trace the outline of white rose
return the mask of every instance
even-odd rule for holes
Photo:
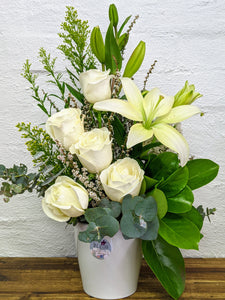
[[[136,160],[127,157],[123,159],[118,160],[106,169],[102,171],[100,175],[100,179],[106,194],[112,201],[122,202],[123,197],[128,194],[131,194],[132,196],[136,196],[139,194],[142,182],[144,175],[144,171],[140,167]]]
[[[57,221],[61,222],[68,221],[72,217],[77,217],[83,215],[88,206],[89,198],[88,193],[85,188],[80,185],[70,178],[66,176],[59,176],[56,180],[55,184],[54,184],[47,189],[45,193],[45,197],[42,200],[42,206],[43,210],[47,216]]]
[[[80,135],[84,132],[83,121],[82,119],[81,121],[81,110],[76,108],[68,108],[61,110],[61,111],[54,114],[47,120],[46,125],[46,129],[47,133],[51,136],[52,139],[57,140],[61,143],[66,150],[69,150],[69,148],[72,144],[76,143]]]
[[[93,173],[97,173],[101,171],[109,166],[112,160],[112,149],[109,130],[106,128],[96,128],[88,132],[83,133],[79,138],[78,142],[70,147],[69,151],[73,154],[76,154],[79,159],[81,163],[89,172]]]
[[[82,91],[85,97],[88,102],[93,103],[105,100],[111,98],[111,89],[110,80],[113,76],[109,74],[110,70],[103,72],[102,71],[95,69],[91,69],[90,71],[84,72],[80,74],[79,79]]]

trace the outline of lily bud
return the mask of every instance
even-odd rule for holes
[[[97,58],[100,62],[100,63],[104,64],[105,62],[105,47],[102,36],[99,26],[97,26],[93,28],[91,35],[90,41],[91,49],[93,53]]]
[[[195,92],[195,86],[193,85],[189,85],[188,81],[186,81],[184,87],[179,91],[178,92],[174,97],[174,103],[173,107],[179,106],[182,105],[188,105],[192,103],[198,98],[202,97],[201,93]]]
[[[124,72],[123,77],[128,77],[130,78],[137,72],[141,65],[143,61],[145,54],[145,42],[141,41],[140,41],[130,57],[126,65]]]
[[[111,23],[112,21],[113,26],[116,27],[118,23],[118,12],[116,7],[115,4],[111,4],[109,7],[109,19]]]
[[[130,34],[125,33],[121,35],[118,40],[118,44],[120,51],[125,48],[126,45],[128,41],[129,35]]]

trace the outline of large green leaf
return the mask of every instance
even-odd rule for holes
[[[166,197],[164,193],[160,190],[155,188],[155,189],[148,194],[149,195],[151,195],[155,200],[157,204],[157,213],[159,218],[162,219],[166,214],[168,210],[168,205]]]
[[[109,26],[106,34],[105,43],[105,62],[107,69],[110,69],[112,74],[116,73],[117,67],[120,71],[122,64],[122,57],[120,52],[119,47],[114,36],[113,30],[113,26],[112,21]]]
[[[151,188],[155,186],[158,182],[158,180],[151,178],[147,176],[144,176],[144,179],[146,183],[146,191],[150,190]]]
[[[174,172],[164,181],[157,186],[157,187],[165,193],[167,197],[171,197],[178,194],[180,192],[184,189],[187,184],[189,176],[188,168],[186,166],[178,169]]]
[[[160,220],[160,224],[159,233],[168,243],[179,248],[188,249],[194,249],[198,250],[198,244],[200,240],[200,232],[197,226],[187,218],[184,217],[179,215],[168,213],[167,214],[164,218]]]
[[[185,213],[179,214],[180,215],[188,219],[193,223],[199,228],[200,231],[203,225],[203,218],[202,216],[197,209],[193,206],[192,206],[191,210]]]
[[[183,258],[178,248],[173,246],[169,244],[159,236],[156,240],[152,241],[142,241],[142,248],[144,257],[147,263],[152,270],[155,275],[161,283],[170,296],[177,300],[180,297],[184,290],[185,286],[185,267]]]
[[[179,162],[177,154],[170,152],[165,152],[158,155],[153,159],[149,165],[148,170],[148,172],[149,176],[158,180],[160,180],[163,178],[165,179],[178,169],[179,165]]]
[[[174,213],[184,213],[191,210],[193,201],[194,201],[194,196],[191,189],[187,186],[181,191],[181,192],[176,195],[172,197],[168,197],[168,211]]]
[[[188,186],[193,190],[201,187],[209,183],[210,182],[217,176],[219,168],[219,165],[212,161],[207,159],[196,159],[188,162],[187,165],[189,172],[189,177]]]

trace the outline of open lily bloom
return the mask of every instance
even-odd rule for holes
[[[173,108],[174,96],[167,96],[160,93],[159,89],[155,88],[150,91],[143,97],[138,88],[132,80],[128,78],[121,78],[122,84],[127,100],[113,99],[105,100],[94,104],[94,109],[102,111],[109,111],[118,113],[127,118],[139,122],[132,126],[128,135],[127,146],[129,148],[137,144],[145,141],[149,139],[154,135],[159,141],[167,147],[178,153],[182,166],[186,164],[189,156],[189,148],[185,139],[174,127],[168,124],[174,124],[182,121],[202,111],[198,107],[191,105],[181,105]]]

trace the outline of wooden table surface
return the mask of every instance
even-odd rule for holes
[[[58,300],[97,299],[88,296],[83,292],[82,287],[78,264],[76,258],[0,258],[0,300],[41,300]],[[225,299],[225,259],[185,259],[186,269],[186,289],[180,299],[199,300],[215,299],[220,300]],[[138,288],[137,292],[126,299],[134,299],[138,300],[147,299],[171,299],[164,290],[143,260],[140,276]]]

